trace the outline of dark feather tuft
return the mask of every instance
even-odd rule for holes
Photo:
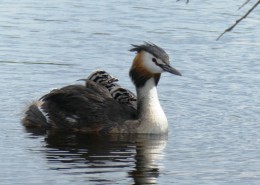
[[[145,51],[150,53],[156,57],[161,59],[162,60],[167,64],[169,64],[169,57],[168,55],[163,49],[156,45],[150,42],[144,42],[144,44],[140,45],[133,45],[132,43],[133,48],[132,48],[128,51],[138,52],[138,53],[142,51]]]

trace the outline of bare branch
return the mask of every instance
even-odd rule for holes
[[[241,5],[238,9],[238,10],[242,9],[245,5],[249,3],[251,0],[247,0],[246,2]]]
[[[235,26],[239,23],[249,15],[260,3],[260,0],[258,0],[258,3],[257,1],[251,9],[249,9],[249,10],[246,14],[239,19],[237,20],[236,21],[233,25],[228,28],[221,34],[220,35],[216,40],[219,40],[225,33],[229,32],[235,27],[237,27]]]

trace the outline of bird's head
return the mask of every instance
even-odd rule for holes
[[[161,73],[164,72],[168,72],[177,75],[181,76],[181,73],[177,70],[172,67],[171,67],[168,54],[161,48],[157,46],[154,44],[145,42],[144,44],[140,45],[133,45],[132,44],[133,48],[129,50],[137,52],[136,56],[134,60],[131,68],[129,73],[132,80],[137,87],[140,87],[144,85],[147,80],[153,77],[155,80],[156,86],[160,78]]]

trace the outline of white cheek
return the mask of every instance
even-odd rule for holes
[[[143,64],[146,69],[152,73],[161,73],[163,72],[162,68],[161,68],[158,66],[152,61],[153,55],[150,55],[152,54],[146,52],[143,56]]]

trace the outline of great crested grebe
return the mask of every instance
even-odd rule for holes
[[[86,85],[71,85],[58,89],[53,90],[32,104],[25,113],[23,120],[24,127],[37,127],[48,130],[47,129],[85,132],[90,133],[136,133],[157,134],[166,133],[168,129],[168,122],[158,98],[156,87],[159,81],[162,72],[167,72],[181,76],[180,72],[170,66],[168,54],[162,49],[154,44],[145,42],[143,45],[131,45],[134,47],[129,51],[137,52],[130,69],[129,75],[136,88],[137,96],[137,110],[130,106],[120,103],[112,97],[108,90],[103,86],[92,80],[86,80]]]

